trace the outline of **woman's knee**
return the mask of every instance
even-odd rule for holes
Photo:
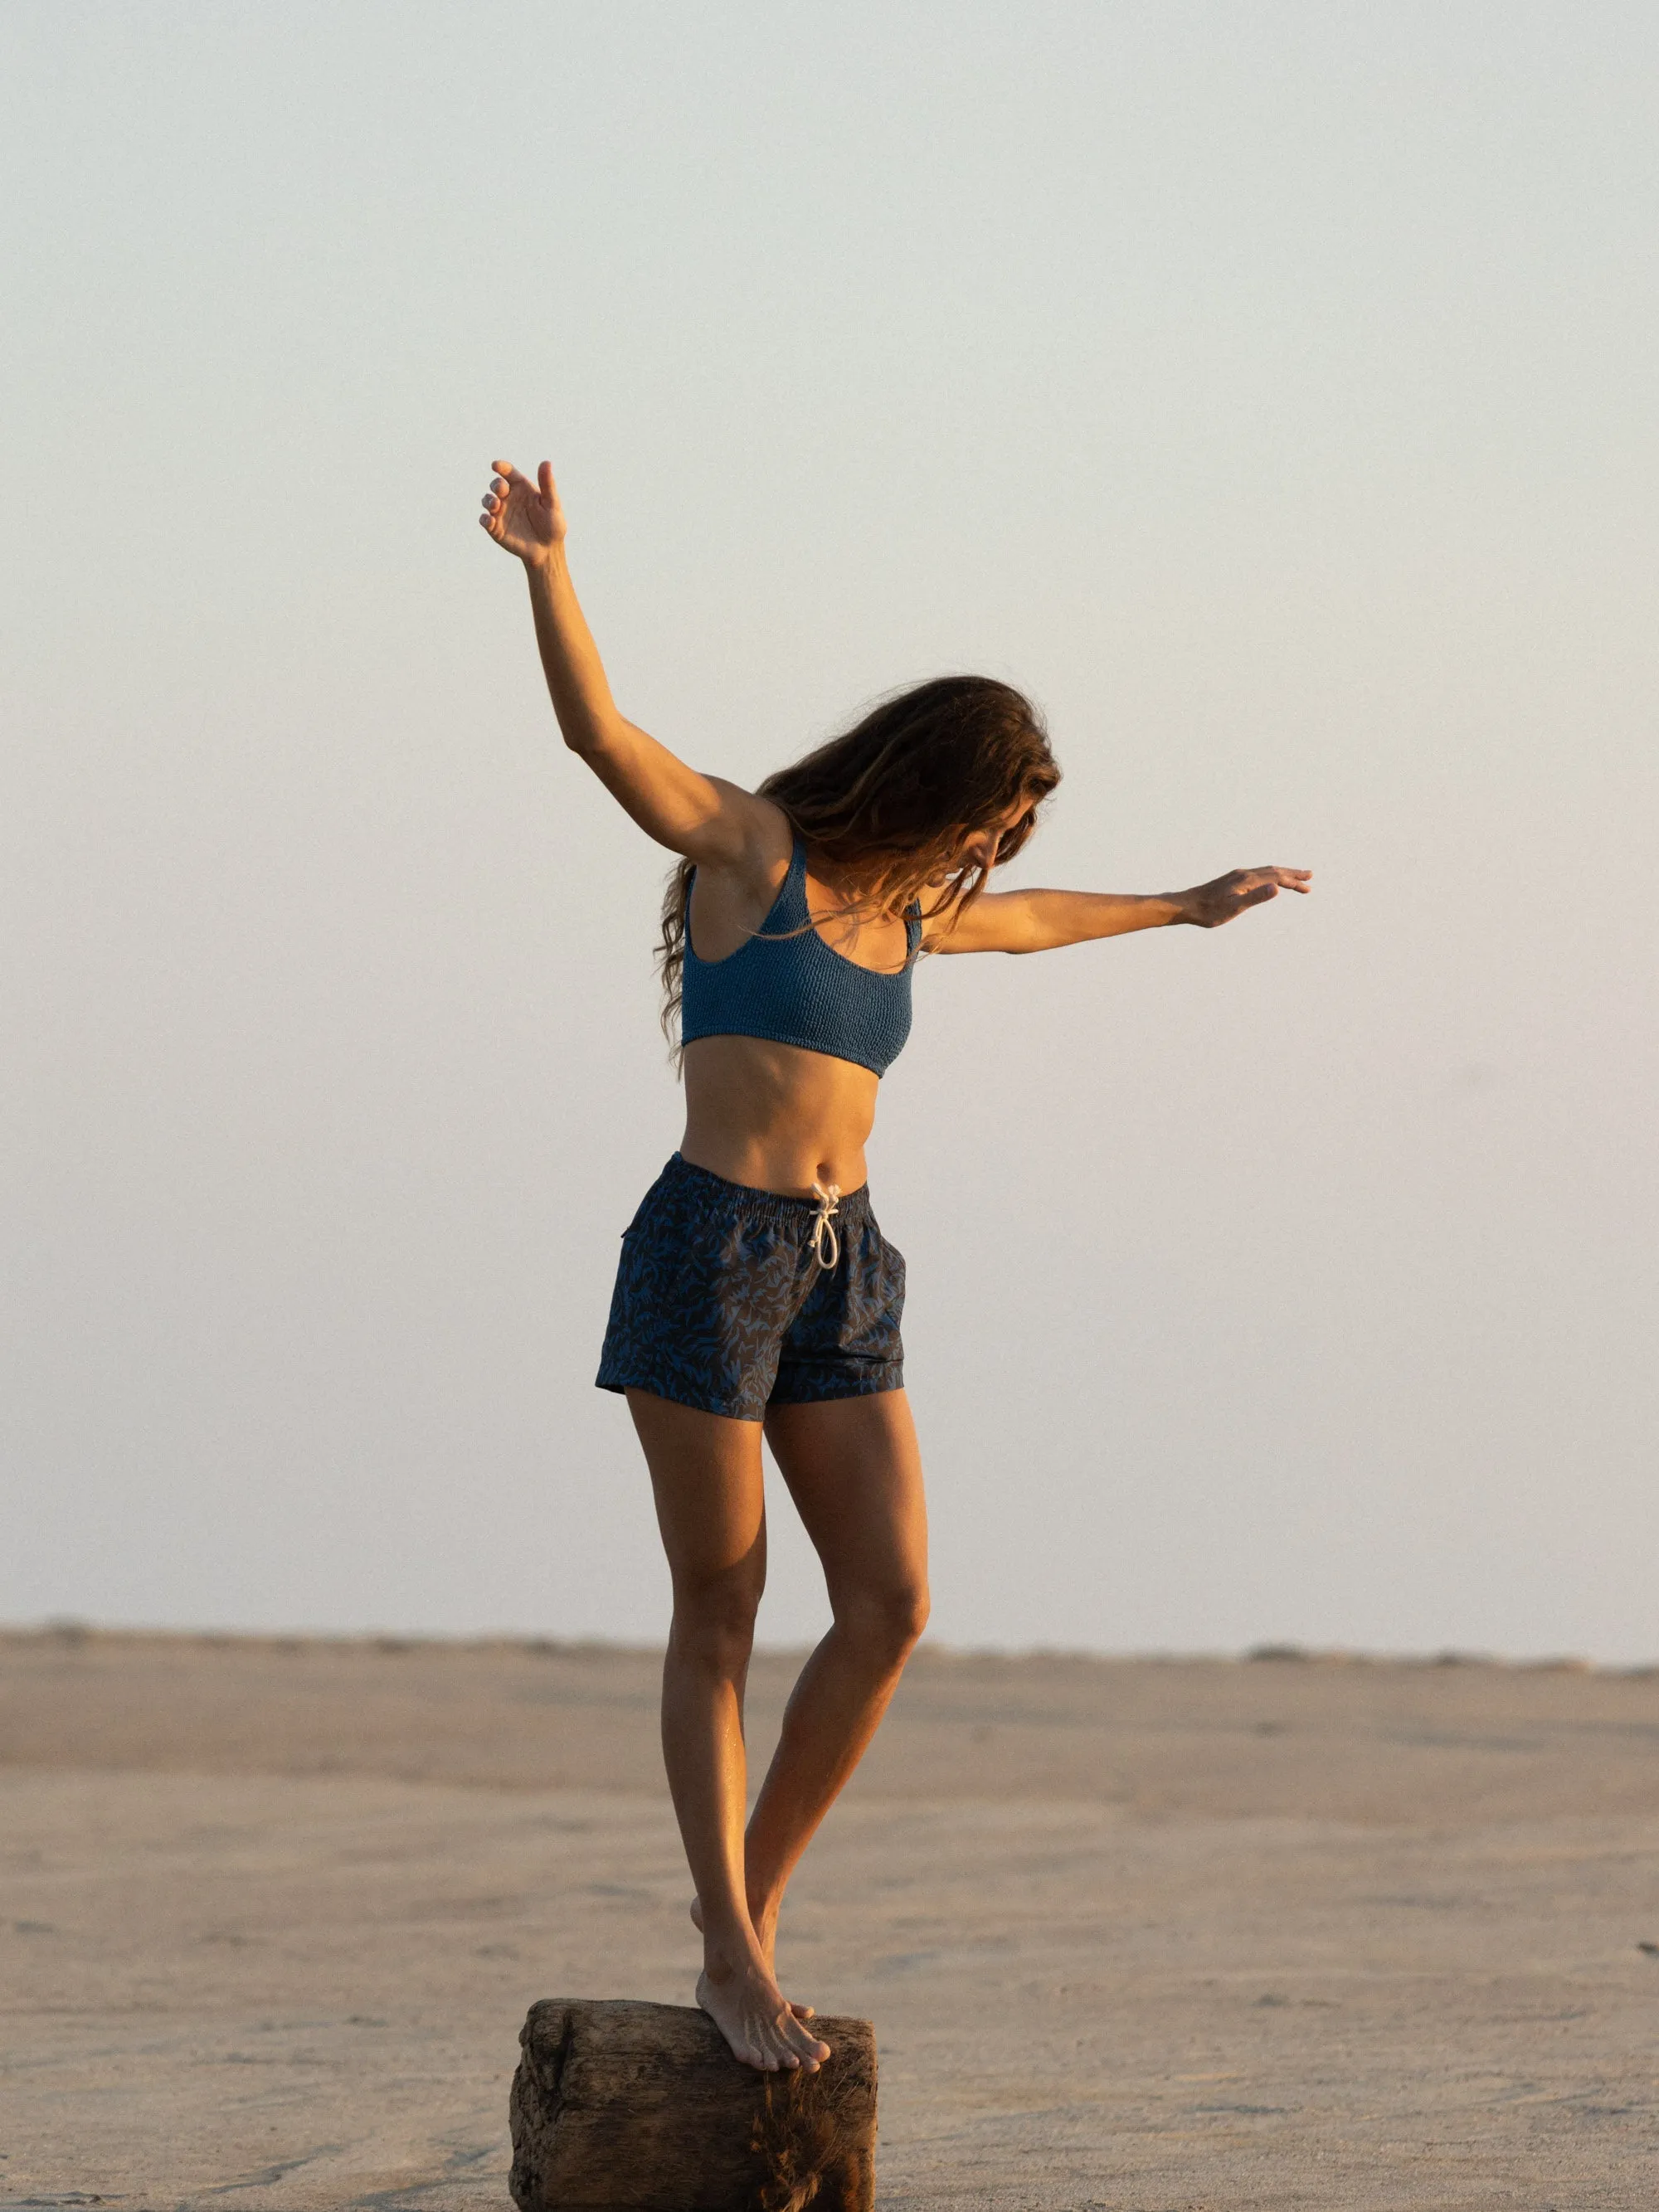
[[[926,1581],[905,1579],[890,1584],[843,1593],[834,1607],[836,1625],[882,1665],[901,1667],[924,1632],[929,1615],[930,1601]]]
[[[671,1637],[678,1655],[728,1677],[741,1674],[750,1661],[761,1590],[750,1577],[734,1575],[676,1588]]]

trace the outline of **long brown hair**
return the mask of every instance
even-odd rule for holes
[[[848,915],[861,919],[899,915],[935,876],[946,878],[922,912],[925,921],[962,911],[983,890],[988,870],[959,857],[963,837],[999,821],[1018,803],[1025,810],[1000,839],[994,866],[1014,857],[1032,833],[1037,808],[1061,777],[1037,710],[1019,690],[992,678],[957,674],[933,679],[882,700],[853,727],[763,781],[757,790],[780,807],[804,842],[855,872],[865,889]],[[670,877],[664,901],[657,962],[663,984],[662,1027],[672,1043],[681,998],[692,863],[682,860]]]

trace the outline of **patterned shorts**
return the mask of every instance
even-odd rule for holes
[[[822,1209],[816,1203],[730,1182],[675,1154],[647,1194],[624,1238],[597,1383],[614,1392],[633,1388],[702,1410],[744,1419],[762,1420],[769,1407],[881,1393],[903,1387],[901,1315],[906,1271],[902,1255],[884,1239],[871,1210],[867,1186],[842,1198],[832,1224],[839,1249],[833,1265],[821,1266],[830,1240],[814,1236]]]

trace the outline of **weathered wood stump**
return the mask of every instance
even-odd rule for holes
[[[512,2195],[521,2212],[873,2212],[877,2059],[871,2023],[842,2017],[813,2021],[833,2056],[817,2072],[759,2073],[734,2059],[712,2021],[699,2009],[635,2002],[549,2000],[532,2005],[520,2038],[523,2053],[511,2090]]]

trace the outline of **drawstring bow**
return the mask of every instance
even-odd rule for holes
[[[818,1206],[811,1227],[811,1244],[818,1267],[823,1271],[831,1270],[837,1265],[840,1255],[839,1236],[834,1224],[842,1194],[840,1186],[833,1182],[826,1186],[815,1180],[812,1186],[813,1194]]]

